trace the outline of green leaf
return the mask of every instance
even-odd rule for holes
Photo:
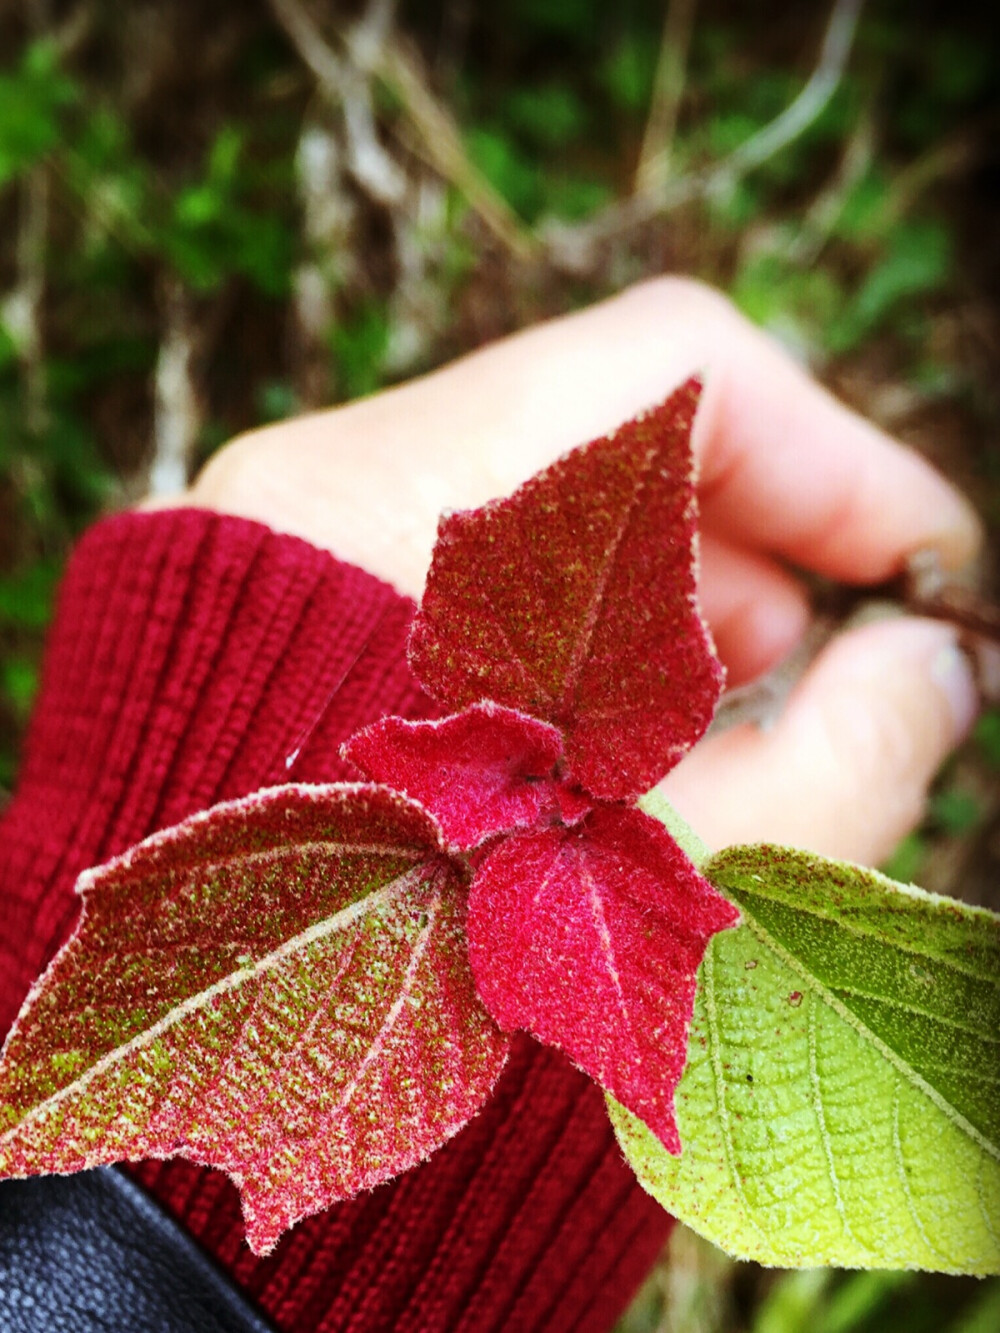
[[[955,787],[950,787],[935,794],[930,800],[930,815],[945,833],[953,836],[962,834],[975,827],[981,818],[981,811],[979,802],[973,794]]]
[[[0,624],[30,629],[40,629],[46,626],[51,618],[54,590],[61,571],[60,563],[50,560],[43,560],[27,567],[16,575],[0,576]]]
[[[38,669],[36,664],[28,658],[21,656],[10,656],[0,664],[0,690],[9,702],[16,716],[23,721],[26,720],[37,691],[38,683]]]
[[[926,835],[917,830],[904,836],[885,862],[880,867],[881,871],[891,879],[904,883],[915,883],[920,877],[920,871],[928,850],[928,841]]]
[[[15,361],[17,357],[17,344],[14,338],[4,324],[0,321],[0,371]]]
[[[945,227],[933,222],[914,221],[899,226],[893,234],[890,247],[884,257],[870,269],[851,303],[829,329],[827,340],[829,350],[836,354],[850,351],[879,329],[910,302],[940,290],[949,277],[952,260],[950,235]]]
[[[523,28],[545,34],[555,34],[571,39],[580,37],[593,29],[598,8],[592,0],[515,0],[512,17],[516,30]]]
[[[466,135],[466,143],[470,158],[494,187],[521,216],[529,220],[536,216],[542,203],[543,183],[539,166],[530,156],[519,149],[510,136],[501,130],[483,126],[470,128]]]
[[[530,86],[514,88],[507,100],[505,108],[506,119],[526,140],[544,149],[564,147],[583,133],[587,125],[588,115],[586,103],[570,85],[559,82],[552,82],[536,87]]]
[[[380,387],[391,329],[388,311],[384,302],[371,300],[362,303],[352,317],[332,327],[329,337],[331,351],[335,362],[343,399],[350,400],[366,396]]]
[[[265,423],[271,423],[285,419],[293,415],[296,409],[296,398],[294,388],[284,380],[269,380],[257,386],[254,397],[258,421]]]
[[[598,71],[598,78],[615,106],[625,111],[638,112],[647,105],[651,94],[656,67],[657,49],[655,39],[648,34],[626,33],[608,53]]]
[[[578,221],[591,216],[612,199],[613,193],[607,185],[600,181],[589,179],[583,176],[563,176],[555,175],[547,183],[545,194],[545,209],[555,216],[572,221]]]
[[[702,966],[689,1042],[689,1063],[677,1091],[677,1118],[685,1151],[672,1158],[641,1123],[611,1103],[612,1118],[623,1147],[644,1185],[671,1212],[733,1254],[785,1268],[829,1264],[866,1268],[923,1268],[983,1275],[1000,1270],[1000,918],[986,911],[894,883],[878,873],[800,852],[765,845],[731,848],[706,862],[702,871],[742,909],[744,925],[713,938]]]
[[[62,108],[77,97],[77,88],[59,69],[56,48],[51,42],[39,41],[27,47],[17,68],[9,72],[0,72],[0,186],[24,172],[56,146],[60,136],[60,113]]]

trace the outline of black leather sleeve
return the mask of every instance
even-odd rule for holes
[[[4,1333],[273,1333],[273,1327],[177,1224],[128,1177],[111,1167],[70,1176],[0,1182],[0,1330]]]

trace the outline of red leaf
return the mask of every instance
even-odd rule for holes
[[[660,778],[706,729],[721,688],[722,670],[695,602],[696,505],[689,440],[701,382],[691,378],[661,406],[567,456],[523,485],[510,498],[443,518],[424,596],[410,639],[411,663],[422,684],[455,709],[486,698],[545,720],[562,730],[573,776],[596,797],[617,799],[643,792]]]
[[[590,804],[574,793],[557,790],[554,768],[562,753],[562,738],[555,728],[507,708],[486,701],[441,721],[411,722],[389,716],[358,733],[348,741],[341,752],[372,779],[388,785],[414,799],[436,816],[450,845],[469,850],[493,834],[535,826],[543,812],[557,812],[568,823],[583,816]]]
[[[488,855],[472,884],[468,924],[470,957],[479,992],[497,1021],[507,1030],[526,1028],[542,1041],[563,1048],[577,1064],[650,1127],[672,1153],[681,1151],[673,1108],[673,1092],[683,1070],[698,967],[708,940],[716,931],[735,922],[738,914],[701,876],[662,826],[635,808],[602,805],[573,830],[550,829],[508,839]]]
[[[241,1189],[250,1245],[264,1253],[295,1220],[399,1173],[434,1151],[479,1109],[500,1072],[509,1046],[475,995],[465,944],[466,889],[463,871],[442,853],[438,828],[420,808],[381,788],[289,786],[217,807],[141,844],[126,855],[80,878],[85,908],[78,931],[34,988],[10,1036],[0,1066],[0,1173],[14,1175],[73,1171],[116,1160],[181,1155],[227,1170]]]

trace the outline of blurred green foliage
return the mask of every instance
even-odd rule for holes
[[[886,1330],[903,1330],[907,1333],[976,1333],[992,1327],[1000,1308],[1000,1282],[969,1282],[954,1286],[910,1272],[864,1272],[841,1274],[828,1270],[803,1270],[777,1278],[757,1310],[750,1325],[751,1333],[882,1333]]]
[[[974,735],[977,743],[988,762],[995,769],[1000,770],[1000,708],[991,708],[982,715],[976,726]]]
[[[62,131],[61,111],[78,98],[78,86],[62,72],[56,50],[51,42],[39,41],[28,46],[14,69],[0,73],[0,187],[17,178],[59,144]]]

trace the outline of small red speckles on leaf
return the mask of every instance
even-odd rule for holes
[[[562,1047],[578,1065],[649,1126],[671,1152],[680,1152],[672,1095],[683,1070],[698,967],[710,936],[737,921],[737,912],[705,881],[661,825],[633,807],[599,806],[576,829],[551,829],[510,837],[488,855],[472,884],[468,922],[470,957],[480,994],[502,1027],[528,1029],[543,1041]]]
[[[696,505],[689,438],[701,382],[691,378],[662,405],[566,457],[527,482],[509,498],[443,518],[423,600],[409,643],[413,670],[432,693],[456,709],[486,698],[530,714],[561,729],[573,777],[593,795],[612,800],[637,795],[657,782],[706,729],[722,686],[722,670],[695,602]]]
[[[582,818],[591,803],[578,793],[558,785],[554,770],[562,752],[562,738],[556,728],[507,708],[484,701],[438,722],[409,722],[390,716],[354,735],[342,750],[370,779],[386,784],[414,799],[437,816],[449,844],[467,850],[495,834],[536,825],[546,813],[556,814],[568,824]]]
[[[0,1175],[76,1170],[116,1160],[179,1154],[226,1169],[241,1188],[250,1244],[263,1252],[298,1218],[398,1174],[440,1146],[481,1107],[505,1060],[509,1041],[498,1026],[527,1029],[568,1054],[677,1152],[672,1096],[683,1067],[697,968],[709,937],[737,917],[659,825],[632,805],[704,731],[720,690],[722,673],[695,602],[696,508],[688,437],[701,386],[691,379],[658,408],[561,460],[505,500],[444,520],[410,649],[414,670],[433,693],[462,712],[435,724],[386,719],[353,738],[345,753],[370,776],[393,786],[284,787],[216,807],[81,878],[86,903],[77,933],[33,990],[0,1061]],[[469,894],[470,864],[452,849],[483,858]]]
[[[509,1046],[475,994],[465,943],[466,873],[443,852],[436,823],[421,808],[382,788],[289,786],[217,807],[153,838],[81,880],[85,911],[76,934],[35,987],[9,1038],[0,1067],[0,1174],[15,1175],[73,1171],[116,1160],[181,1154],[228,1171],[241,1189],[250,1245],[262,1253],[298,1218],[394,1176],[434,1151],[479,1109],[500,1072]]]

